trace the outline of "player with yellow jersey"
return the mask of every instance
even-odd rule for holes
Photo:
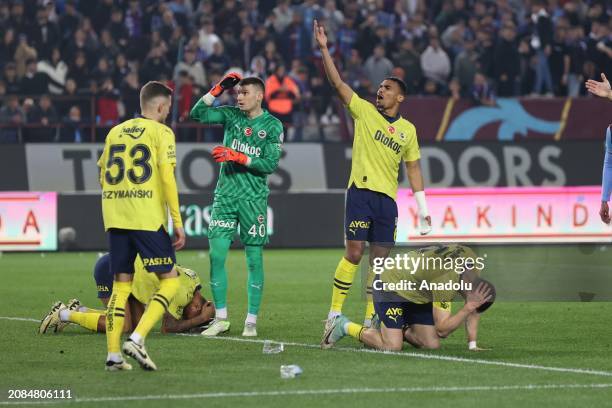
[[[105,368],[110,371],[128,370],[132,367],[124,362],[121,351],[136,359],[144,370],[157,370],[156,365],[147,354],[144,344],[146,336],[167,310],[179,287],[179,280],[175,265],[175,251],[184,247],[185,237],[179,209],[178,195],[174,171],[176,164],[175,136],[172,130],[163,124],[170,110],[172,90],[159,82],[152,81],[144,85],[140,92],[141,117],[128,120],[112,128],[106,138],[104,150],[99,160],[104,225],[109,237],[110,267],[115,279],[107,310],[106,329],[108,354]],[[135,330],[120,349],[120,343],[125,315],[125,306],[131,291],[135,259],[139,254],[148,273],[156,273],[161,283]],[[175,242],[172,241],[168,233],[168,211],[174,224]]]
[[[327,38],[322,26],[314,20],[314,36],[321,51],[324,68],[330,83],[354,120],[354,135],[352,165],[346,198],[345,223],[346,251],[335,271],[331,305],[326,324],[326,331],[333,319],[341,313],[343,304],[352,283],[365,249],[365,241],[369,242],[371,258],[386,257],[395,242],[398,211],[396,201],[400,163],[405,161],[407,176],[417,201],[421,234],[427,234],[431,229],[431,219],[428,214],[419,159],[420,154],[415,126],[399,115],[399,108],[406,95],[406,84],[400,79],[392,76],[383,80],[378,89],[375,105],[361,98],[341,79],[327,47]],[[371,282],[373,277],[370,273],[368,281],[368,303],[364,324],[369,325],[373,310],[373,303],[371,299]]]
[[[375,312],[377,318],[370,329],[355,323],[342,315],[336,318],[325,335],[321,344],[322,348],[329,348],[346,335],[354,337],[367,345],[380,350],[401,350],[404,340],[418,348],[436,349],[440,347],[440,339],[448,336],[465,322],[468,339],[468,349],[479,350],[476,343],[477,330],[480,315],[493,304],[495,296],[495,288],[491,283],[479,277],[484,264],[469,247],[461,245],[440,245],[426,248],[406,254],[414,260],[421,261],[416,268],[410,267],[400,267],[396,264],[389,268],[381,267],[373,284]],[[451,312],[452,300],[459,295],[465,299],[465,304],[454,316]],[[403,265],[416,265],[411,262]]]
[[[162,319],[161,333],[173,333],[186,332],[197,329],[198,334],[214,318],[215,310],[213,303],[205,299],[200,292],[202,286],[198,274],[193,270],[176,265],[179,281],[179,288]],[[99,310],[82,305],[78,299],[73,299],[66,304],[60,301],[55,303],[50,311],[42,320],[39,329],[39,334],[62,331],[66,325],[73,323],[89,330],[104,333],[106,329],[106,319],[105,310]],[[134,266],[135,271],[132,286],[132,291],[125,309],[124,332],[132,332],[138,324],[144,312],[146,306],[152,299],[159,288],[160,282],[156,275],[146,271],[141,259],[137,256]],[[113,276],[110,270],[110,254],[105,254],[96,261],[93,275],[96,285],[98,297],[106,309],[113,287]]]

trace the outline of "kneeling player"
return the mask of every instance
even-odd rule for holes
[[[198,327],[201,332],[201,327],[213,319],[215,312],[214,306],[200,294],[201,283],[197,273],[189,269],[177,266],[179,281],[179,287],[177,293],[171,302],[163,318],[161,329],[162,333],[175,333],[188,331]],[[62,302],[56,302],[49,313],[42,319],[39,331],[42,335],[52,329],[60,332],[68,323],[73,323],[90,330],[102,333],[106,332],[106,311],[93,309],[82,306],[77,299],[73,299],[65,306]],[[137,256],[134,266],[135,272],[132,290],[126,306],[123,332],[132,332],[136,327],[148,303],[159,288],[159,279],[153,274],[149,273],[145,270],[141,260]],[[110,258],[108,254],[100,257],[95,266],[94,274],[99,298],[106,308],[113,287],[113,276],[110,269]]]
[[[434,268],[421,268],[415,271],[397,268],[386,270],[379,275],[374,286],[374,301],[376,314],[382,324],[379,328],[368,328],[352,322],[345,315],[338,316],[324,335],[321,344],[322,349],[330,348],[343,337],[350,335],[367,345],[380,350],[401,350],[404,340],[419,348],[437,349],[440,345],[440,339],[448,336],[466,321],[471,350],[476,348],[476,334],[479,315],[490,307],[495,298],[495,289],[491,283],[479,277],[475,269],[470,269],[460,274],[434,265],[444,265],[447,258],[475,258],[474,252],[465,246],[453,245],[425,248],[416,253],[424,259],[434,259],[440,262],[431,262]],[[463,308],[452,316],[450,306],[452,300],[458,293],[466,300]],[[452,290],[443,290],[429,289],[434,284],[441,284],[447,282],[462,284],[466,289]],[[388,290],[382,289],[393,285],[397,288],[400,281],[406,290]],[[428,288],[421,289],[423,282],[427,283]]]

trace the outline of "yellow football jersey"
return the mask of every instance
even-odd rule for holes
[[[394,199],[397,195],[399,166],[402,161],[414,161],[420,158],[420,154],[415,125],[401,117],[391,123],[379,112],[373,104],[360,98],[358,94],[354,93],[347,108],[354,120],[354,136],[351,173],[348,185],[350,187],[353,183],[357,187],[383,193]]]
[[[451,311],[453,299],[459,294],[454,289],[444,290],[440,289],[430,290],[431,284],[444,284],[448,282],[459,283],[460,276],[451,265],[455,264],[451,262],[453,258],[477,258],[475,252],[469,247],[454,244],[443,246],[443,245],[428,247],[409,253],[410,257],[421,258],[419,266],[414,272],[410,269],[398,269],[394,268],[386,270],[380,275],[380,280],[385,283],[404,284],[406,290],[394,290],[398,295],[411,302],[421,304],[433,302],[433,306],[442,310]],[[411,289],[407,289],[407,285],[412,285]],[[479,274],[479,269],[473,269]],[[427,287],[423,286],[424,281]]]
[[[184,308],[192,301],[195,291],[201,287],[201,282],[198,274],[194,271],[177,265],[176,267],[179,277],[179,287],[167,310],[176,320],[181,320]],[[140,302],[147,305],[151,299],[159,289],[159,279],[155,273],[150,273],[146,271],[139,256],[134,263],[135,273],[132,285],[132,295]]]
[[[101,171],[100,176],[102,188],[102,209],[105,229],[116,228],[135,230],[157,231],[162,225],[167,227],[168,211],[163,192],[159,167],[164,164],[176,165],[175,138],[173,131],[163,124],[146,118],[134,118],[126,121],[112,128],[106,138],[104,150],[98,162]]]

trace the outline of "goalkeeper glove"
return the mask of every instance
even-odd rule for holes
[[[217,97],[221,95],[225,90],[230,89],[237,85],[240,81],[242,79],[241,75],[235,72],[232,72],[225,75],[209,92],[212,96]]]
[[[212,154],[214,159],[217,163],[228,162],[235,162],[242,165],[247,166],[250,160],[249,157],[242,153],[236,151],[230,148],[223,146],[217,146],[213,149]]]

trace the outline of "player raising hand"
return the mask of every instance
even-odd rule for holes
[[[406,84],[398,77],[387,77],[379,86],[374,104],[362,99],[341,79],[327,47],[327,37],[323,27],[314,20],[314,36],[321,51],[325,72],[330,83],[354,120],[354,135],[351,172],[346,199],[345,224],[346,250],[335,271],[331,306],[326,326],[327,328],[334,317],[341,314],[342,305],[351,286],[363,254],[366,241],[370,243],[371,257],[386,257],[395,242],[398,209],[395,201],[398,188],[398,174],[401,161],[405,163],[408,178],[418,206],[419,218],[419,230],[423,236],[431,231],[431,221],[428,212],[419,160],[420,154],[415,126],[399,115],[399,108],[406,96]],[[371,269],[368,280],[368,304],[364,323],[368,326],[374,310],[371,295],[371,285],[373,274]]]
[[[202,123],[215,123],[224,125],[223,145],[215,147],[212,152],[214,160],[220,164],[219,178],[216,186],[208,234],[210,249],[210,284],[217,313],[214,322],[202,334],[206,336],[215,336],[228,331],[230,327],[227,306],[227,275],[225,263],[229,248],[239,225],[240,238],[245,247],[248,273],[248,310],[242,336],[257,336],[256,325],[264,285],[263,256],[263,246],[268,242],[267,223],[267,200],[269,193],[267,178],[278,166],[283,138],[282,123],[261,106],[265,94],[264,83],[261,79],[254,77],[241,78],[237,73],[229,73],[194,105],[190,117]],[[237,106],[212,106],[219,94],[237,85]]]

